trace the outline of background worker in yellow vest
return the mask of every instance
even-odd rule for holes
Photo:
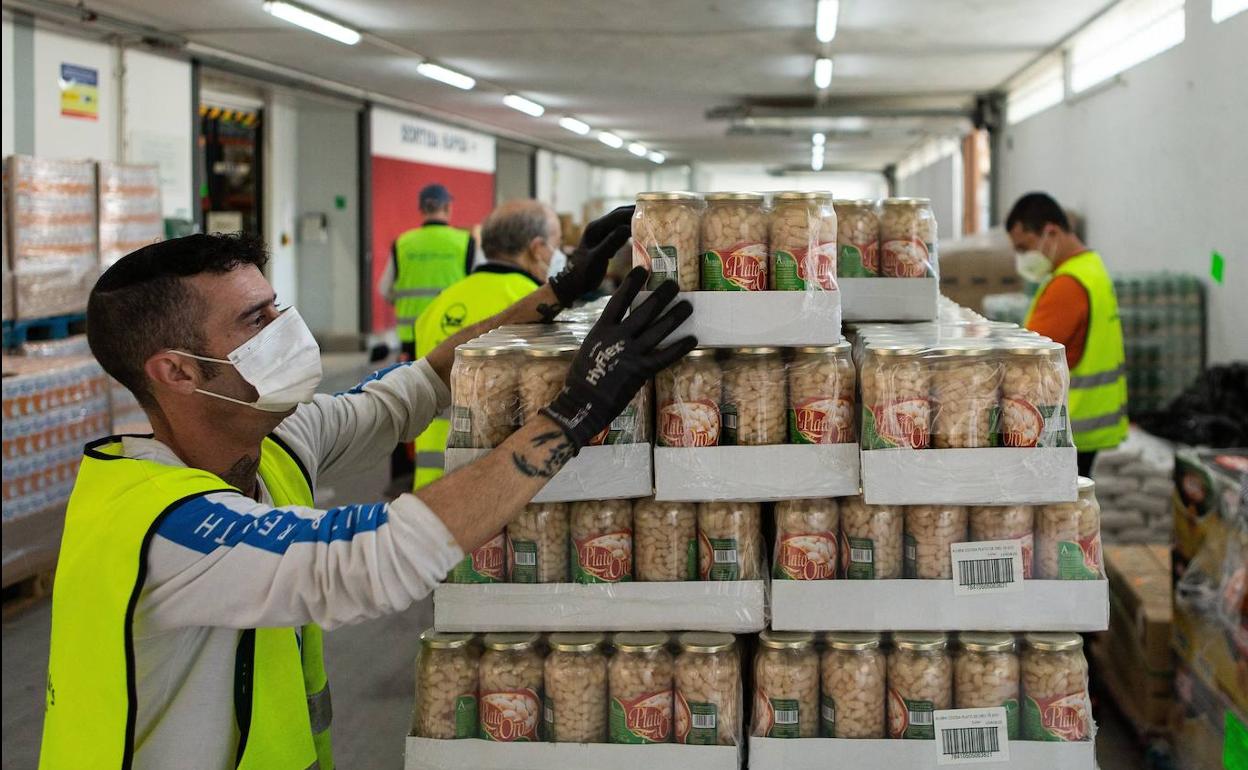
[[[518,200],[504,203],[491,214],[482,226],[482,247],[487,261],[477,266],[469,276],[448,288],[425,308],[415,325],[416,356],[424,357],[448,337],[499,312],[535,290],[546,280],[554,259],[561,256],[561,225],[553,209],[535,200]],[[414,486],[418,489],[442,476],[443,454],[449,430],[449,422],[444,414],[433,421],[417,439]]]
[[[1067,217],[1056,201],[1045,193],[1032,192],[1017,200],[1004,223],[1018,257],[1018,268],[1023,277],[1040,285],[1025,320],[1026,327],[1065,345],[1070,376],[1069,416],[1078,454],[1079,473],[1089,477],[1096,451],[1117,446],[1128,435],[1127,400],[1123,338],[1114,286],[1099,254],[1089,249],[1071,229]]]
[[[471,232],[449,226],[452,198],[446,187],[440,184],[429,184],[419,192],[419,206],[425,221],[421,226],[402,233],[392,245],[391,258],[381,278],[378,292],[395,306],[397,332],[405,360],[415,360],[414,323],[423,310],[442,290],[460,280],[471,270],[476,248]]]
[[[153,426],[153,435],[108,437],[87,446],[67,511],[54,588],[41,768],[52,770],[92,768],[294,770],[331,769],[329,687],[321,654],[321,630],[402,610],[428,594],[464,556],[500,531],[559,469],[622,411],[646,380],[694,347],[693,337],[658,346],[692,311],[670,282],[624,319],[647,275],[635,270],[586,339],[560,393],[541,413],[481,460],[415,493],[391,501],[317,509],[314,488],[376,465],[398,441],[411,440],[450,402],[448,382],[455,344],[500,324],[542,321],[602,281],[607,261],[628,239],[631,208],[613,213],[583,241],[569,267],[503,312],[440,345],[419,361],[394,365],[340,396],[316,394],[322,373],[318,345],[294,308],[281,308],[262,271],[268,259],[262,243],[248,236],[196,235],[147,246],[117,261],[98,280],[88,301],[88,342],[99,363],[138,398]]]

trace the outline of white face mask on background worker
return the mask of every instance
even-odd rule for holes
[[[224,359],[206,357],[175,349],[169,352],[203,361],[233,366],[244,380],[257,390],[257,401],[249,402],[199,388],[195,392],[267,412],[285,412],[303,403],[311,402],[323,376],[319,346],[297,310],[292,307],[287,309],[250,339],[240,345]]]
[[[1044,283],[1051,275],[1054,268],[1054,258],[1045,253],[1044,246],[1047,239],[1043,232],[1038,238],[1034,248],[1015,252],[1016,271],[1027,281],[1039,284]]]

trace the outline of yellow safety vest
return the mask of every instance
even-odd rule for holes
[[[1087,251],[1070,258],[1056,268],[1052,277],[1067,275],[1077,280],[1086,292],[1089,300],[1089,320],[1083,356],[1070,374],[1069,410],[1076,449],[1084,452],[1112,448],[1125,440],[1128,431],[1127,398],[1123,336],[1116,297],[1111,279],[1100,256],[1095,251]],[[1025,324],[1029,328],[1037,304],[1048,285],[1047,281],[1038,290],[1027,313]]]
[[[490,262],[477,267],[471,275],[447,289],[426,308],[417,321],[415,327],[417,358],[424,357],[443,341],[463,329],[501,312],[539,287],[538,282],[526,272],[514,266]],[[449,420],[439,417],[417,438],[416,447],[417,452],[414,485],[417,489],[443,476],[443,455],[449,432]]]
[[[189,499],[213,492],[236,490],[211,472],[124,457],[120,437],[109,437],[88,444],[68,506],[52,599],[52,625],[40,769],[130,768],[133,763],[137,711],[133,627],[135,609],[144,584],[148,545],[165,514]],[[297,635],[295,628],[264,628],[239,631],[236,696],[233,708],[240,735],[235,761],[242,770],[333,770],[329,725],[332,715],[322,653],[323,631],[310,623]],[[262,444],[259,472],[276,505],[313,505],[312,488],[297,458],[279,441],[268,437]]]
[[[414,324],[425,308],[445,289],[465,277],[465,272],[470,235],[467,231],[440,224],[427,224],[400,234],[394,245],[395,273],[394,291],[397,332],[401,342],[413,342]]]

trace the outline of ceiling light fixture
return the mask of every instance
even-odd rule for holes
[[[273,16],[347,45],[355,45],[361,40],[361,34],[357,31],[325,17],[289,3],[278,0],[263,2],[263,10]]]
[[[503,97],[503,102],[506,106],[536,118],[542,116],[545,111],[545,107],[538,103],[516,94],[508,94]]]
[[[622,147],[625,141],[619,136],[609,132],[604,131],[598,133],[598,140],[604,144],[612,148],[617,149]]]
[[[463,90],[470,90],[475,86],[476,80],[469,76],[430,62],[423,62],[417,65],[417,72],[426,77]]]
[[[826,135],[821,132],[812,134],[812,144],[816,147],[823,147],[826,142]]]
[[[588,124],[575,118],[569,116],[565,116],[559,119],[559,125],[569,131],[582,135],[588,134],[591,128]]]
[[[839,12],[839,0],[818,0],[816,15],[816,37],[820,43],[829,43],[834,39],[836,34]]]
[[[647,158],[652,162],[656,164],[663,164],[667,158],[663,153],[656,151],[652,151],[648,153]]]
[[[833,61],[829,58],[820,58],[816,60],[814,70],[814,79],[816,87],[821,90],[826,89],[830,86],[832,80],[833,70]]]
[[[816,146],[812,147],[811,162],[811,167],[812,171],[821,171],[824,166],[824,146]]]
[[[643,158],[647,156],[648,150],[643,144],[635,142],[628,144],[628,151],[635,156]]]

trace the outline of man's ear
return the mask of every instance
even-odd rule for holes
[[[152,355],[145,363],[144,371],[157,390],[171,391],[183,395],[190,395],[199,387],[202,376],[194,360],[169,351],[163,351]]]

